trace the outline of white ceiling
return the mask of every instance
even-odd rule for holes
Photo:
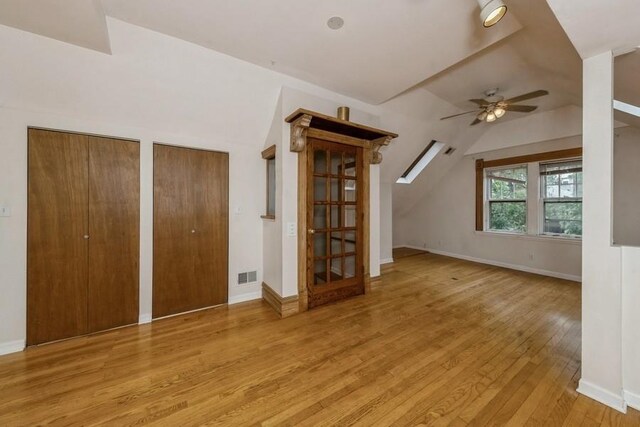
[[[485,91],[492,88],[500,88],[499,94],[508,98],[539,89],[545,89],[551,92],[548,96],[519,103],[523,105],[534,105],[539,107],[536,112],[552,110],[569,105],[580,105],[582,97],[582,65],[581,60],[545,1],[512,0],[508,3],[510,11],[516,14],[524,29],[504,40],[467,59],[425,82],[422,87],[464,110],[474,110],[475,104],[468,102],[469,98],[482,98]],[[524,117],[523,113],[508,113],[500,122]],[[471,115],[452,120],[463,123],[470,122],[475,118]]]
[[[47,0],[0,0],[0,24],[24,30],[69,43],[106,53],[111,53],[109,36],[104,12],[100,0]]]
[[[640,1],[636,0],[547,0],[576,49],[582,58],[588,58],[605,51],[632,48],[640,46]]]
[[[482,28],[479,18],[479,8],[476,0],[234,0],[90,0],[0,0],[0,23],[104,52],[110,51],[103,14],[140,26],[169,35],[278,71],[373,104],[382,103],[517,31],[522,27],[512,12],[498,25],[488,30]],[[328,28],[325,21],[336,15],[345,19],[344,27],[336,32]]]

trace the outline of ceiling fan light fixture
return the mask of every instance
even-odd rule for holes
[[[502,0],[478,0],[481,9],[480,16],[482,23],[485,28],[491,27],[498,23],[505,15],[507,11],[507,7]]]
[[[494,109],[494,113],[497,118],[501,118],[502,117],[506,114],[506,110],[502,107],[499,106]]]
[[[496,121],[498,117],[497,116],[494,112],[489,112],[486,117],[486,122],[490,122],[489,123]]]
[[[487,117],[488,113],[485,111],[483,111],[477,115],[477,119],[481,121],[485,121]]]

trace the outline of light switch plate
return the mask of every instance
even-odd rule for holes
[[[10,217],[11,215],[11,208],[8,206],[0,206],[0,217]]]
[[[295,237],[297,233],[296,232],[296,223],[294,222],[288,222],[287,225],[287,236],[291,237]]]

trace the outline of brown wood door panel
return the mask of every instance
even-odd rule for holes
[[[313,307],[364,293],[363,257],[365,256],[363,234],[364,211],[362,192],[364,180],[363,171],[364,166],[362,148],[327,141],[315,138],[308,138],[307,181],[307,223],[310,229],[307,239],[307,275],[308,307]]]
[[[228,195],[229,182],[228,177],[228,153],[192,150],[193,162],[194,166],[192,180],[194,184],[195,209],[194,210],[195,248],[194,252],[196,277],[203,285],[198,287],[201,301],[208,306],[226,303],[228,295]]]
[[[89,137],[89,262],[88,287],[88,332],[93,332],[138,322],[139,302],[139,214],[140,192],[139,158],[140,148],[137,142],[100,137]]]
[[[153,317],[156,318],[223,303],[227,301],[228,241],[228,154],[155,144],[154,149],[154,238]]]
[[[87,308],[88,240],[84,237],[88,232],[88,140],[87,136],[34,129],[29,129],[28,168],[28,239],[27,282],[27,344],[32,345],[84,334],[87,330]]]

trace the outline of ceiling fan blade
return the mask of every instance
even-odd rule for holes
[[[537,106],[519,105],[508,105],[504,107],[505,110],[515,112],[521,112],[526,113],[531,112],[537,109],[538,108]]]
[[[474,113],[478,113],[480,111],[478,110],[472,110],[474,111],[470,111],[453,115],[441,118],[440,120],[443,120],[452,118],[468,114]]]
[[[548,91],[544,90],[538,90],[532,92],[515,97],[504,101],[504,102],[509,104],[511,103],[515,103],[535,98],[548,95],[549,93]]]
[[[480,106],[480,107],[484,107],[490,105],[490,103],[483,99],[469,99],[469,101],[474,103]]]
[[[477,125],[478,124],[482,122],[483,121],[476,118],[470,125],[471,126]]]

